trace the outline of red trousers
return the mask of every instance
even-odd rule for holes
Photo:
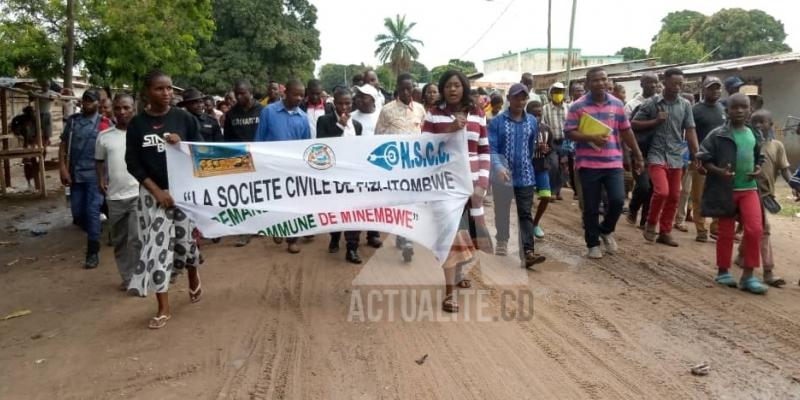
[[[733,202],[737,208],[739,217],[744,228],[744,236],[741,244],[744,258],[743,268],[752,269],[758,268],[760,261],[760,248],[763,231],[762,216],[762,210],[757,189],[744,191],[733,191]],[[736,221],[736,217],[719,218],[718,238],[716,248],[717,265],[719,269],[729,269],[731,265]]]
[[[659,232],[663,234],[667,234],[671,233],[672,228],[679,200],[681,188],[682,168],[669,168],[665,165],[648,164],[648,171],[652,184],[653,191],[647,221],[648,225],[654,225],[659,224]]]

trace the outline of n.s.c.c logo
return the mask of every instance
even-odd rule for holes
[[[408,142],[403,142],[391,141],[380,145],[371,152],[367,159],[372,164],[389,171],[399,165],[401,169],[406,169],[421,168],[445,164],[450,161],[450,154],[445,151],[445,142],[424,142],[420,141]]]
[[[318,170],[325,170],[335,166],[335,155],[332,149],[328,145],[319,143],[309,146],[304,153],[304,158],[309,166]]]

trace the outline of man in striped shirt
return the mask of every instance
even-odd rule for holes
[[[600,67],[594,67],[587,72],[586,80],[590,93],[573,102],[569,110],[564,127],[565,136],[576,142],[576,166],[582,189],[583,203],[583,220],[586,244],[589,249],[587,257],[597,259],[604,257],[600,245],[601,239],[607,253],[612,254],[618,249],[613,234],[616,224],[621,214],[624,202],[624,191],[622,149],[622,140],[633,152],[634,169],[638,174],[643,167],[643,158],[625,115],[623,103],[607,93],[605,89],[608,80],[606,72]],[[580,119],[583,114],[587,114],[607,125],[612,131],[608,136],[588,135],[578,131]],[[608,197],[607,212],[601,224],[598,219],[602,188],[606,190]]]

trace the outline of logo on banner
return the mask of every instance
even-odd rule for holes
[[[304,153],[304,158],[310,167],[319,170],[325,170],[335,166],[335,155],[332,149],[328,145],[319,143],[309,146]]]
[[[367,161],[388,171],[390,171],[399,165],[401,169],[407,169],[422,168],[442,165],[450,162],[450,154],[444,150],[446,144],[443,140],[437,144],[433,142],[424,143],[419,141],[411,142],[401,142],[391,141],[383,144],[374,149],[367,158]]]
[[[214,146],[198,145],[190,145],[190,151],[193,167],[194,177],[205,177],[241,173],[254,172],[255,170],[253,159],[248,146],[244,144],[225,145],[219,144]]]

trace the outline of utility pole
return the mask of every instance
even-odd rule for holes
[[[576,6],[577,0],[573,0],[572,3],[571,21],[570,25],[569,42],[567,60],[566,76],[565,83],[569,92],[569,89],[573,59],[573,43],[575,20],[576,10]],[[574,98],[569,100],[574,101]]]
[[[75,26],[74,11],[75,6],[74,4],[75,0],[66,0],[66,34],[67,38],[64,59],[63,87],[71,89],[73,88],[73,73],[74,59],[75,37],[74,24]]]
[[[551,70],[552,53],[551,38],[551,25],[552,19],[551,21],[552,0],[548,0],[548,12],[547,35],[547,71]]]

